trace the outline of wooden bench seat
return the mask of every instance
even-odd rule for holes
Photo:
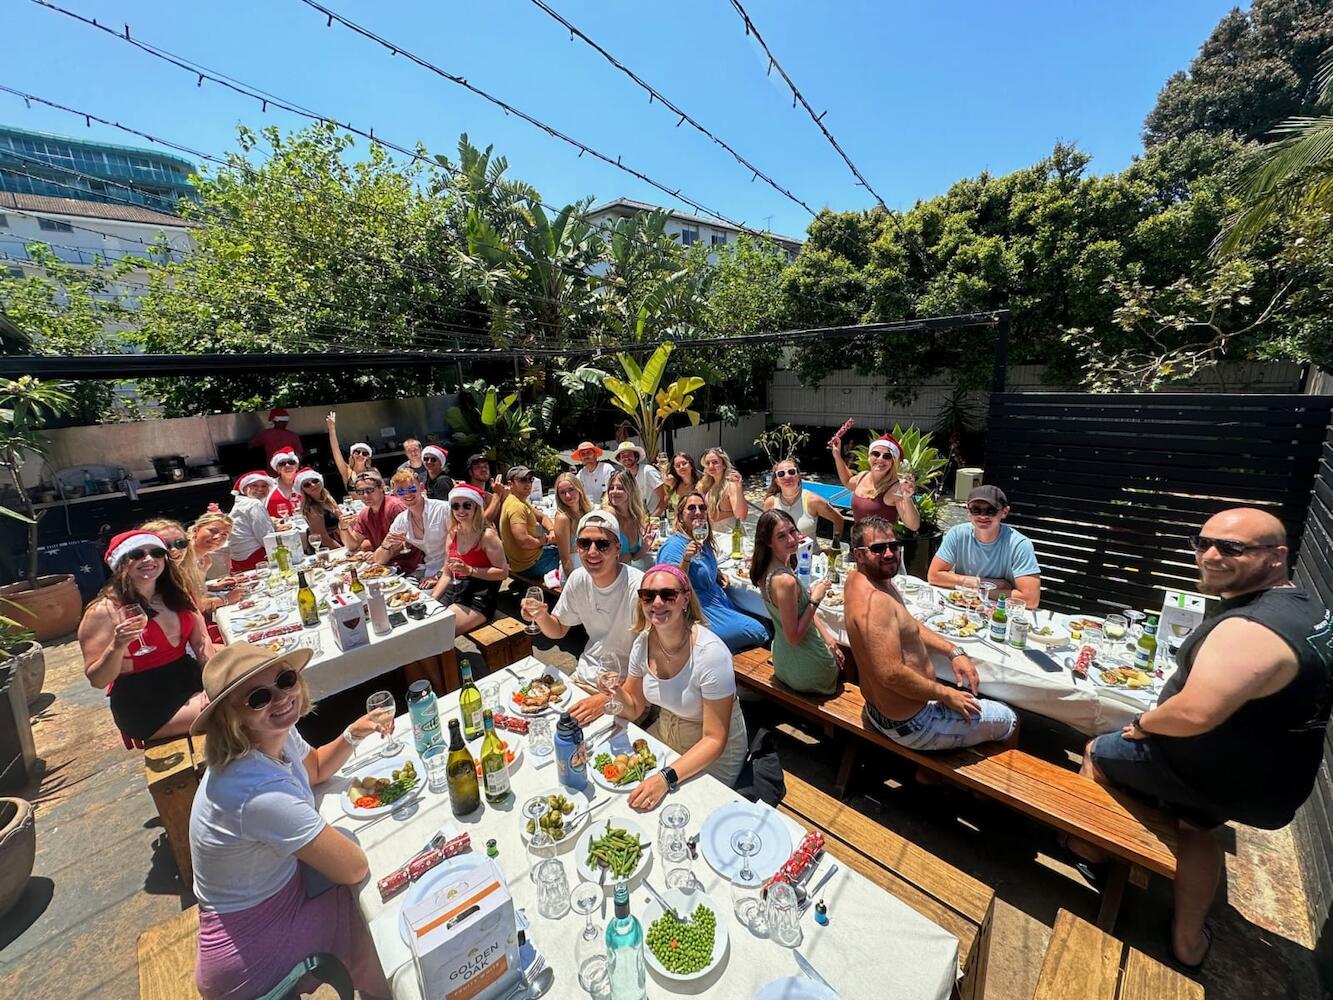
[[[200,996],[194,982],[199,920],[198,906],[193,906],[178,915],[151,927],[139,936],[137,944],[137,958],[140,993],[140,1000],[199,1000]]]
[[[1064,910],[1059,910],[1034,994],[1033,1000],[1066,1000],[1077,997],[1081,1000],[1203,1000],[1205,992],[1202,986]]]
[[[158,742],[144,750],[145,781],[162,824],[167,843],[176,861],[183,886],[192,887],[192,871],[189,840],[189,820],[193,799],[204,770],[205,737],[201,735]]]
[[[486,674],[493,673],[532,654],[531,636],[526,633],[524,623],[507,616],[501,616],[466,634],[467,638],[476,645],[486,667]]]
[[[982,997],[994,904],[994,890],[792,774],[785,775],[787,793],[779,809],[808,828],[818,828],[826,838],[825,849],[837,861],[862,875],[959,939],[959,962],[964,974],[956,994],[964,1000]]]
[[[793,691],[774,678],[770,652],[763,648],[738,654],[734,660],[737,681],[817,723],[835,727],[903,757],[940,776],[1018,810],[1055,829],[1102,848],[1117,860],[1103,890],[1098,926],[1112,929],[1126,882],[1133,873],[1136,883],[1145,884],[1147,871],[1175,878],[1176,827],[1173,820],[1157,809],[1129,795],[1098,784],[1069,769],[997,743],[941,753],[923,753],[900,746],[871,726],[864,718],[865,703],[857,685],[844,683],[834,696],[812,696]],[[846,745],[836,784],[839,795],[844,793],[859,751],[858,741]]]

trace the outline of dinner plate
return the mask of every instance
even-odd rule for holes
[[[620,880],[631,881],[643,874],[650,861],[652,850],[651,835],[633,820],[626,818],[599,818],[597,823],[589,826],[577,840],[574,853],[575,866],[580,876],[586,881],[601,882],[602,868],[588,864],[588,855],[592,841],[606,835],[608,822],[611,829],[623,829],[631,836],[637,835],[644,848],[634,869],[626,876],[614,876],[608,871],[606,879],[602,883],[607,890],[613,890],[615,882]]]
[[[441,881],[449,875],[469,870],[478,866],[488,859],[480,852],[466,852],[451,858],[447,858],[409,886],[401,902],[399,913],[399,926],[400,936],[404,944],[410,948],[411,934],[406,921],[406,909],[426,898]]]
[[[253,616],[265,611],[270,607],[271,599],[266,596],[257,596],[259,597],[247,598],[240,604],[250,603],[252,606],[242,608],[238,606],[236,609],[238,614],[248,616]]]
[[[1048,626],[1052,631],[1048,634],[1043,634],[1036,628],[1030,629],[1028,635],[1029,641],[1052,646],[1058,646],[1070,641],[1071,637],[1069,632],[1061,627],[1052,624]]]
[[[391,609],[400,609],[423,600],[425,595],[414,588],[400,589],[386,596],[387,606]]]
[[[374,579],[379,579],[383,580],[395,576],[400,572],[397,568],[389,565],[380,565],[372,567],[365,567],[358,570],[358,578],[363,581]]]
[[[409,732],[402,750],[397,755],[367,761],[363,769],[349,777],[353,779],[369,776],[391,778],[394,770],[401,768],[405,761],[411,760],[417,772],[417,783],[405,796],[389,804],[369,809],[362,809],[355,806],[347,793],[351,782],[339,792],[339,802],[345,814],[354,819],[372,819],[397,809],[419,796],[425,785],[425,769],[419,758],[410,747],[411,736]]]
[[[841,1000],[837,993],[812,979],[802,976],[790,976],[768,983],[755,995],[754,1000]]]
[[[574,685],[571,678],[551,666],[519,674],[520,678],[511,679],[505,688],[503,695],[503,706],[506,713],[515,713],[525,717],[532,717],[562,713],[572,704],[574,697]],[[514,701],[514,695],[521,688],[532,681],[537,680],[545,674],[549,674],[565,684],[565,690],[560,697],[539,708],[533,709],[521,707]]]
[[[302,637],[301,633],[292,633],[250,643],[262,649],[267,648],[275,655],[288,652],[298,646]]]
[[[565,835],[557,841],[557,845],[574,844],[577,840],[577,836],[589,819],[589,813],[592,803],[593,789],[591,784],[581,791],[574,792],[564,786],[556,785],[523,797],[517,803],[517,818],[520,825],[520,836],[526,846],[530,836],[526,830],[527,818],[523,811],[528,801],[534,798],[555,795],[563,795],[575,806],[574,811],[566,815],[564,822]]]
[[[603,788],[613,792],[630,792],[639,787],[643,779],[622,785],[618,785],[605,777],[595,765],[596,757],[602,753],[610,753],[613,757],[619,754],[629,754],[632,750],[632,743],[627,730],[618,730],[609,738],[598,743],[591,751],[587,767],[594,781]],[[657,767],[648,771],[648,777],[666,764],[668,749],[659,741],[650,735],[644,734],[643,738],[647,740],[650,749],[657,758]]]
[[[936,612],[925,619],[925,624],[934,631],[940,634],[959,642],[980,642],[986,634],[984,623],[978,632],[970,635],[959,634],[956,628],[951,623],[957,620],[957,616],[964,614],[963,609],[949,609],[942,611]]]
[[[760,850],[750,858],[750,867],[760,880],[769,879],[790,857],[793,850],[791,835],[784,821],[776,811],[764,805],[739,801],[729,803],[712,811],[705,820],[701,828],[699,846],[710,866],[721,876],[734,881],[742,867],[742,859],[731,847],[732,835],[741,830],[756,830],[760,838]]]
[[[711,974],[727,956],[729,941],[727,913],[710,897],[700,892],[688,892],[678,889],[668,889],[662,893],[664,900],[683,916],[691,915],[699,905],[707,906],[716,916],[712,957],[708,964],[696,973],[685,974],[669,972],[657,959],[652,950],[645,942],[644,955],[649,968],[658,976],[671,982],[684,983],[702,979]],[[644,908],[641,920],[646,936],[649,926],[665,912],[655,898],[650,896]]]
[[[386,578],[381,578],[380,590],[382,594],[389,595],[398,592],[408,585],[408,581],[402,577],[388,577]]]
[[[238,629],[246,632],[262,630],[280,624],[286,615],[278,611],[271,611],[260,613],[253,613],[252,609],[235,624]]]

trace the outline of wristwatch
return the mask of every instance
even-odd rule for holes
[[[959,645],[955,645],[950,648],[949,654],[950,660],[955,659],[961,656],[968,656],[967,652]]]
[[[676,771],[671,767],[667,766],[660,770],[667,783],[668,791],[672,792],[676,791],[679,785],[679,780]]]

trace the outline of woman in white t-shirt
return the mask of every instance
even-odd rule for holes
[[[736,783],[748,750],[747,729],[736,698],[736,685],[731,654],[726,644],[709,630],[685,574],[675,566],[660,563],[643,574],[633,628],[639,635],[631,648],[627,680],[622,689],[622,717],[639,719],[649,703],[659,708],[659,718],[650,731],[680,756],[671,765],[646,778],[629,796],[630,807],[640,810],[654,809],[676,785],[703,771],[730,786]]]
[[[402,544],[408,544],[424,553],[422,572],[423,580],[432,585],[440,576],[446,560],[450,519],[449,502],[428,497],[425,489],[410,470],[399,469],[391,478],[389,492],[408,508],[395,517],[381,546],[376,551],[374,558],[377,563],[387,563],[402,551]]]
[[[296,721],[311,708],[308,689],[301,673],[313,653],[305,647],[276,657],[267,649],[236,642],[219,651],[207,664],[202,682],[210,700],[190,731],[205,734],[207,769],[192,802],[190,844],[195,893],[200,909],[196,985],[204,999],[261,995],[282,980],[299,961],[315,953],[332,953],[346,967],[362,996],[387,997],[390,992],[352,888],[366,880],[369,868],[363,848],[325,822],[316,809],[312,787],[334,776],[362,738],[390,727],[391,720],[360,717],[336,740],[314,750],[295,729]],[[310,896],[317,881],[333,886]]]

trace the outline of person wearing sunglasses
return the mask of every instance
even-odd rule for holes
[[[817,580],[808,592],[794,572],[797,552],[802,536],[791,516],[783,510],[770,510],[761,515],[756,526],[754,551],[751,562],[750,580],[759,590],[765,605],[776,627],[772,645],[772,659],[775,676],[790,688],[800,692],[827,695],[836,693],[843,654],[831,629],[818,615],[818,608],[829,588],[828,579]]]
[[[842,439],[854,421],[848,420],[835,434],[828,444],[841,484],[852,492],[850,502],[854,521],[874,515],[893,522],[901,521],[908,530],[917,531],[922,521],[915,500],[916,481],[911,472],[898,469],[903,453],[901,444],[889,434],[870,442],[867,453],[868,469],[864,472],[852,473],[842,454]]]
[[[373,450],[369,444],[362,442],[353,443],[349,448],[347,459],[343,458],[336,427],[336,411],[330,411],[325,418],[330,450],[338,472],[346,489],[350,489],[357,474],[373,469],[371,462]]]
[[[450,526],[449,502],[428,498],[425,488],[411,471],[400,468],[390,480],[389,487],[394,497],[402,503],[403,509],[396,515],[384,540],[375,551],[374,562],[387,565],[407,545],[423,554],[421,568],[425,585],[433,586],[439,581],[447,554],[448,534]]]
[[[509,468],[506,473],[508,493],[502,504],[499,520],[499,531],[511,572],[538,581],[560,564],[558,547],[551,542],[553,527],[551,519],[536,511],[529,501],[533,488],[533,474],[526,466],[516,465]]]
[[[871,724],[888,738],[905,747],[920,751],[942,751],[1016,738],[1018,720],[1012,709],[1000,702],[978,697],[979,677],[965,650],[918,622],[906,608],[892,581],[898,569],[901,543],[896,537],[893,523],[884,518],[872,517],[853,523],[851,542],[856,569],[845,582],[845,627],[858,668],[866,715]],[[958,688],[939,682],[930,655],[935,653],[949,660]]]
[[[702,493],[694,492],[681,498],[676,510],[676,531],[663,542],[657,557],[659,562],[677,565],[688,574],[693,592],[708,618],[711,629],[734,653],[768,643],[769,634],[763,623],[740,610],[731,600],[726,590],[725,578],[720,572],[707,500]],[[697,527],[703,535],[703,541],[695,541],[693,534]]]
[[[142,741],[185,735],[204,705],[201,664],[206,663],[212,650],[203,618],[170,560],[165,542],[156,534],[138,529],[118,534],[110,540],[104,560],[112,575],[100,593],[85,609],[77,634],[86,676],[92,687],[106,688],[115,725],[127,739]],[[136,606],[145,614],[127,618],[125,610]]]
[[[299,498],[295,480],[300,467],[297,455],[291,448],[277,451],[270,459],[270,467],[276,474],[277,478],[266,501],[269,514],[274,521],[282,521],[291,517],[298,510]]]
[[[448,452],[443,447],[432,444],[424,447],[421,451],[421,459],[426,472],[426,491],[429,498],[447,502],[448,496],[454,485],[452,478],[445,474]]]
[[[1192,539],[1201,592],[1220,597],[1220,608],[1184,639],[1176,655],[1177,667],[1162,689],[1157,705],[1136,718],[1121,731],[1088,742],[1082,773],[1102,783],[1139,794],[1164,806],[1179,824],[1171,947],[1175,959],[1191,969],[1203,964],[1212,934],[1205,921],[1223,872],[1223,849],[1212,831],[1230,821],[1273,831],[1286,826],[1309,796],[1322,764],[1327,727],[1333,707],[1333,629],[1328,608],[1313,594],[1291,583],[1285,527],[1273,514],[1254,508],[1233,508],[1214,515]],[[1070,842],[1070,847],[1093,862],[1105,860],[1091,845]]]
[[[630,630],[636,594],[643,577],[642,571],[620,562],[620,526],[613,513],[603,510],[595,510],[583,515],[577,526],[575,541],[581,563],[565,581],[554,609],[548,610],[544,601],[524,599],[524,615],[529,615],[546,637],[557,640],[563,638],[573,626],[582,625],[589,640],[579,656],[574,679],[585,690],[595,693],[598,670],[603,661],[625,664],[634,635]],[[570,711],[582,726],[601,716],[607,698],[606,694],[594,693],[572,705]]]
[[[343,523],[342,532],[349,551],[363,553],[368,557],[378,553],[385,544],[394,521],[407,507],[397,496],[389,495],[379,471],[373,469],[355,476],[352,491],[353,495],[365,504],[352,521]],[[420,565],[424,554],[418,549],[410,547],[404,553],[402,543],[389,547],[388,563],[398,568],[405,574],[412,574]]]
[[[804,488],[800,471],[795,459],[789,458],[776,463],[773,469],[773,477],[763,504],[764,511],[778,510],[787,514],[794,522],[800,534],[818,540],[818,519],[823,518],[831,523],[833,530],[832,538],[836,541],[842,537],[845,517],[824,499]]]
[[[252,569],[267,556],[263,538],[274,530],[272,519],[269,515],[266,500],[274,485],[273,481],[264,471],[256,470],[238,476],[233,489],[234,503],[229,513],[232,523],[232,530],[228,545],[229,570],[234,573]]]
[[[556,500],[553,533],[560,561],[559,566],[550,572],[544,580],[545,585],[558,590],[580,564],[580,559],[575,540],[578,525],[583,517],[593,509],[593,505],[586,495],[582,482],[574,472],[563,472],[557,476],[553,485],[553,492]]]
[[[680,783],[703,771],[730,787],[735,784],[746,759],[748,744],[745,722],[737,700],[732,655],[724,642],[712,632],[686,575],[674,565],[657,564],[644,573],[634,613],[633,632],[637,634],[629,654],[628,675],[620,695],[622,719],[639,719],[651,704],[658,708],[658,717],[648,730],[679,756],[668,765],[647,777],[628,797],[630,807],[643,812],[657,807]]]
[[[292,451],[298,458],[303,454],[303,448],[299,436],[288,428],[289,418],[288,411],[281,407],[277,407],[270,410],[268,417],[271,426],[262,430],[252,437],[249,443],[249,447],[263,450],[266,463],[270,460],[275,453],[284,449]]]
[[[320,539],[323,546],[331,551],[343,546],[340,526],[344,515],[337,503],[325,487],[324,479],[315,469],[303,468],[296,474],[295,483],[299,498],[299,512],[306,521],[308,537]]]
[[[451,523],[444,569],[431,594],[455,613],[455,634],[464,634],[483,625],[493,617],[501,583],[508,575],[508,565],[498,533],[485,519],[482,494],[473,487],[457,484],[449,494]]]
[[[628,439],[619,443],[614,455],[615,459],[634,479],[647,513],[652,517],[660,517],[667,510],[667,488],[661,472],[653,465],[646,461],[646,450]]]
[[[226,544],[231,532],[232,521],[228,516],[215,509],[203,515],[187,530],[180,522],[165,518],[150,519],[139,526],[139,530],[155,534],[164,541],[174,568],[183,585],[194,601],[196,608],[210,621],[212,613],[222,606],[239,602],[245,596],[240,590],[233,590],[223,598],[208,593],[205,582],[208,573],[212,567],[212,553]]]
[[[303,672],[313,653],[306,647],[278,654],[240,641],[219,652],[204,669],[203,684],[209,700],[190,730],[206,737],[206,769],[193,798],[189,827],[194,893],[200,905],[195,981],[204,999],[264,995],[310,954],[331,953],[343,964],[361,996],[390,996],[367,925],[358,911],[355,891],[370,873],[363,847],[328,824],[319,814],[313,788],[335,777],[361,739],[387,729],[368,716],[359,717],[331,742],[313,749],[296,730],[296,722],[312,708]]]
[[[927,581],[934,586],[946,588],[992,583],[995,596],[1015,596],[1024,600],[1027,609],[1036,610],[1041,598],[1041,572],[1032,542],[1019,531],[1003,523],[1009,512],[1006,494],[996,486],[982,485],[970,491],[967,500],[968,522],[952,526],[946,533],[928,568]]]

